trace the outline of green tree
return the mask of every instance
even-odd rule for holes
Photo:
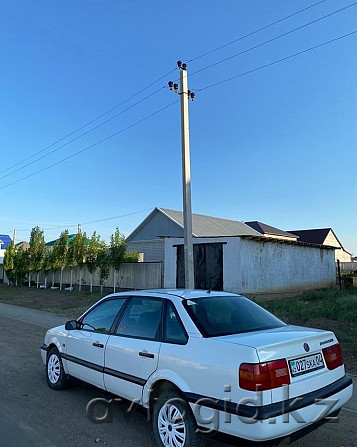
[[[70,267],[70,291],[72,291],[73,287],[73,269],[77,264],[75,253],[73,243],[73,239],[71,243],[69,243],[67,254],[67,266]]]
[[[83,267],[86,261],[86,257],[88,249],[88,240],[85,233],[80,233],[80,232],[75,235],[70,247],[72,252],[71,256],[73,256],[76,264],[79,268],[79,291],[81,291],[82,283],[82,277]]]
[[[16,277],[14,267],[14,262],[16,253],[15,248],[13,240],[7,247],[5,251],[3,263],[4,267],[4,270],[8,279],[8,284],[17,282],[16,281]]]
[[[65,268],[67,262],[68,240],[68,230],[66,229],[61,233],[60,237],[56,242],[53,248],[54,263],[57,268],[60,269],[60,290],[62,290],[63,269]]]
[[[99,280],[101,288],[101,293],[103,293],[103,286],[109,275],[110,271],[110,255],[109,248],[105,242],[101,240],[101,242],[97,257],[97,263],[99,270]]]
[[[115,294],[116,288],[116,274],[119,270],[121,265],[124,261],[124,258],[126,250],[126,241],[124,236],[120,233],[118,228],[116,228],[115,233],[111,236],[110,249],[110,262],[114,269],[113,290]]]
[[[29,259],[29,250],[24,250],[21,246],[16,252],[14,262],[14,266],[16,282],[17,285],[21,285],[25,279],[27,274],[29,274],[29,268],[30,264]]]
[[[47,288],[47,283],[48,273],[53,270],[53,261],[52,250],[46,250],[45,256],[43,262],[43,266],[42,268],[44,272],[45,280],[45,288]]]
[[[56,257],[56,253],[53,248],[49,251],[49,261],[48,259],[49,266],[49,271],[53,272],[52,273],[52,289],[56,287],[54,285],[55,283],[55,273],[59,268],[59,266]]]
[[[123,262],[128,263],[135,263],[139,262],[139,255],[137,252],[131,251],[133,252],[125,252],[124,257],[124,258]]]
[[[89,240],[87,253],[86,258],[86,263],[88,270],[90,274],[90,293],[92,293],[93,289],[93,275],[96,270],[98,266],[98,253],[100,249],[101,243],[99,234],[98,237],[95,230]]]
[[[29,288],[31,285],[31,272],[37,273],[37,288],[39,285],[39,273],[42,269],[42,265],[45,255],[46,244],[45,243],[43,231],[37,226],[31,230],[28,253],[27,254],[29,265]]]

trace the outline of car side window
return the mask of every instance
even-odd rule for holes
[[[81,320],[82,328],[89,331],[93,331],[105,333],[108,333],[118,313],[126,301],[126,298],[120,298],[116,299],[112,299],[105,301],[97,306],[91,311]]]
[[[171,302],[168,301],[166,306],[164,320],[164,341],[169,343],[186,344],[188,340],[187,334],[179,317],[176,310]]]
[[[161,320],[162,308],[163,302],[161,299],[141,297],[135,297],[131,301],[122,317],[115,334],[123,336],[147,339],[156,340],[160,340]]]

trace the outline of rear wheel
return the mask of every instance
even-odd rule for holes
[[[67,388],[69,384],[69,380],[66,376],[58,349],[54,347],[47,353],[46,372],[46,377],[49,387],[55,390],[61,390]]]
[[[156,442],[159,446],[172,447],[200,447],[204,445],[204,441],[198,432],[194,417],[188,404],[177,392],[170,390],[160,395],[154,407],[153,414],[153,429]]]

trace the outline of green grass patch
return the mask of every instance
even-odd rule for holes
[[[344,322],[357,322],[357,291],[354,289],[341,290],[327,289],[325,290],[312,291],[298,297],[286,299],[280,299],[269,301],[255,300],[261,305],[268,310],[289,323],[296,324],[300,324],[315,318],[322,318]]]
[[[292,298],[278,299],[270,301],[255,300],[262,306],[285,322],[289,324],[304,326],[333,331],[341,344],[344,355],[346,370],[351,373],[357,374],[357,290],[352,288],[347,290],[326,289],[308,292],[298,297]]]

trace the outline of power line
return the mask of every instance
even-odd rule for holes
[[[247,49],[234,54],[230,56],[220,60],[207,66],[190,73],[190,76],[192,76],[203,71],[223,63],[227,61],[261,47],[265,45],[295,32],[311,25],[334,15],[347,9],[357,5],[357,1],[353,3],[348,5],[316,19],[305,24],[288,31],[279,35],[275,37],[253,46]]]
[[[242,40],[271,27],[288,19],[295,16],[320,4],[325,2],[327,0],[321,0],[317,2],[296,12],[291,14],[271,23],[253,31],[249,33],[220,46],[199,55],[187,61],[188,62],[192,62],[196,60],[218,51],[224,48]]]
[[[163,79],[176,70],[176,68],[173,69],[145,87],[108,110],[60,139],[20,161],[2,170],[2,172],[6,172],[17,166],[22,164],[34,157],[42,153],[88,126],[104,116],[108,114],[135,97],[158,82]],[[198,59],[239,41],[261,31],[277,24],[310,9],[326,1],[327,0],[320,0],[320,1],[289,15],[254,31],[244,36],[242,36],[234,40],[191,59],[190,62]],[[73,139],[69,142],[50,152],[49,155],[85,135],[98,127],[97,125],[91,131],[83,133],[82,135]],[[1,177],[0,180],[7,177],[32,164],[40,160],[45,157],[41,157],[33,162],[26,165],[21,168]],[[108,120],[103,122],[102,125],[119,115],[118,114]]]
[[[143,92],[166,77],[173,72],[176,71],[176,67],[167,73],[162,76],[146,86],[134,94],[130,96],[124,100],[100,115],[85,124],[68,134],[53,143],[38,151],[26,158],[12,165],[5,169],[2,169],[2,172],[5,172],[23,163],[40,154],[78,132],[103,117],[110,113],[119,107],[123,105]]]
[[[4,189],[40,173],[94,147],[136,125],[156,114],[159,113],[177,102],[177,100],[167,106],[115,133],[81,150],[42,169],[1,187],[0,190]],[[286,60],[334,42],[357,33],[357,31],[352,32],[301,51],[256,68],[212,84],[195,91],[202,91],[215,86],[238,78]],[[274,40],[316,22],[328,17],[341,11],[356,5],[356,2],[315,20],[274,38],[268,41],[258,45],[259,46],[263,45],[270,41]],[[88,133],[128,109],[133,107],[156,93],[162,89],[163,87],[156,91],[136,103],[113,117],[100,124],[94,128],[80,136],[76,137],[73,141]],[[234,55],[216,63],[215,65],[238,55]],[[191,74],[191,75],[203,70],[201,69]],[[203,69],[211,68],[211,65]],[[244,52],[252,50],[250,48]]]
[[[0,177],[0,181],[1,180],[10,176],[17,172],[22,170],[31,165],[41,160],[63,148],[67,146],[73,142],[79,139],[88,134],[122,114],[153,96],[157,94],[160,91],[166,88],[166,84],[165,86],[161,87],[155,91],[123,110],[102,122],[97,125],[74,138],[60,146],[47,153],[36,159],[26,164],[7,174]]]
[[[194,91],[199,92],[215,86],[219,85],[244,76],[260,70],[266,68],[284,61],[313,50],[327,45],[355,34],[357,33],[357,30],[346,34],[314,46],[301,51],[290,55],[272,62],[255,68],[250,70],[220,81],[214,83],[205,87],[196,90]]]
[[[283,37],[338,13],[357,4],[357,2],[346,6],[317,19],[307,23],[287,32],[228,57],[202,68],[191,73],[191,76],[220,64],[238,56],[258,48]],[[86,135],[112,120],[121,114],[134,107],[160,91],[163,87],[162,87],[134,104],[97,125],[46,154],[27,164],[16,169],[11,172],[0,177],[0,180],[8,177],[54,153]],[[27,158],[3,170],[5,172],[19,165],[24,163],[28,160],[45,151],[82,129],[86,127],[117,108],[118,107],[141,93],[145,90],[173,72],[177,69],[173,69],[158,79],[142,89],[119,104],[79,128],[73,132]],[[327,0],[321,0],[321,1],[287,16],[237,39],[215,49],[194,58],[190,60],[192,61],[226,46],[243,39],[262,30],[272,26],[287,19],[322,3]]]
[[[148,208],[133,212],[102,219],[86,222],[82,222],[81,225],[87,225],[95,223],[99,223],[102,222],[130,216],[137,214],[139,214],[153,209],[155,207],[152,207]],[[44,231],[49,230],[63,228],[77,227],[78,223],[74,224],[65,224],[51,227],[43,228]],[[17,229],[18,232],[30,231],[30,229]],[[41,224],[36,224],[39,225]]]
[[[19,179],[4,186],[0,187],[0,191],[1,190],[25,180],[45,171],[70,159],[112,138],[115,136],[124,132],[146,120],[156,115],[165,110],[174,104],[175,104],[179,101],[176,100],[145,117],[112,134],[109,136],[87,147],[74,153],[69,156],[58,161],[52,164],[33,173]]]
[[[104,142],[144,121],[166,109],[178,102],[178,100],[173,102],[153,113],[109,136],[81,150],[42,169],[17,180],[4,186],[0,187],[1,190],[32,177],[76,156]],[[258,67],[239,74],[196,90],[198,92],[202,91],[244,76],[279,63],[297,56],[327,45],[350,36],[356,34],[357,30],[354,31],[330,40],[314,46],[293,54]]]

